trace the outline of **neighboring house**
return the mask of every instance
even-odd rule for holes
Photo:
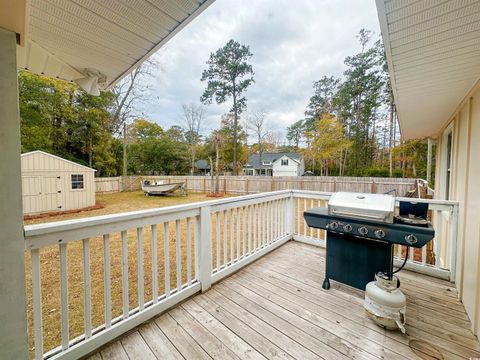
[[[253,176],[301,176],[304,172],[304,161],[302,156],[297,153],[263,153],[261,160],[259,154],[251,155],[244,167],[243,171],[244,175]]]
[[[448,245],[447,251],[452,251],[456,258],[453,269],[455,283],[460,298],[472,323],[472,330],[478,336],[480,332],[480,162],[480,78],[480,57],[478,52],[480,41],[480,3],[471,0],[470,6],[458,1],[432,2],[425,1],[406,6],[401,2],[377,0],[377,7],[398,115],[403,140],[426,137],[436,142],[435,198],[439,200],[453,200],[459,203],[458,229],[453,215],[445,211],[442,215],[449,223],[450,231],[457,232],[456,241]],[[436,261],[449,267],[441,257]]]
[[[207,176],[210,172],[210,165],[208,161],[203,159],[201,159],[196,161],[195,162],[195,169],[203,175]]]
[[[24,214],[33,214],[54,211],[63,211],[80,209],[95,205],[95,189],[94,174],[96,170],[42,151],[32,151],[21,155],[23,210]]]

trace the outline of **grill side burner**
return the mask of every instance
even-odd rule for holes
[[[394,218],[394,206],[395,200],[392,196],[352,193],[335,193],[332,205],[329,201],[328,209],[318,208],[305,211],[304,217],[309,227],[327,230],[326,276],[323,286],[327,290],[330,286],[329,279],[335,280],[363,290],[368,282],[373,281],[377,272],[391,273],[393,269],[393,244],[403,245],[421,248],[434,237],[434,231],[430,223],[425,226],[410,225],[401,223]],[[355,198],[352,208],[349,208],[347,203],[349,198]],[[366,207],[362,217],[361,201],[365,201]],[[352,214],[351,218],[345,215]]]

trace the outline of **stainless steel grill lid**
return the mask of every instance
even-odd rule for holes
[[[355,193],[351,192],[337,192],[332,195],[328,204],[328,214],[348,218],[352,218],[376,221],[386,223],[393,223],[394,219],[395,201],[394,195],[381,194]]]

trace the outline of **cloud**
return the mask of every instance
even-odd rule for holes
[[[325,75],[342,76],[345,57],[359,51],[356,35],[361,28],[373,30],[376,36],[380,35],[374,0],[298,0],[294,2],[285,0],[216,0],[211,6],[177,35],[155,55],[161,66],[151,81],[152,99],[141,106],[141,112],[148,118],[165,127],[181,123],[181,103],[198,103],[205,86],[199,79],[210,54],[231,39],[250,46],[253,56],[251,60],[255,74],[255,82],[246,93],[249,109],[264,109],[268,114],[268,121],[273,130],[284,133],[286,127],[304,116],[304,111],[312,92],[312,83]],[[231,107],[230,103],[219,105],[214,103],[207,107],[207,117],[206,132],[218,127],[221,115]]]

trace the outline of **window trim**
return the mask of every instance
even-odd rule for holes
[[[281,166],[289,166],[289,162],[287,157],[286,159],[281,159]]]
[[[85,185],[85,174],[77,173],[71,173],[70,180],[70,187],[71,191],[84,191],[86,190]],[[73,179],[74,176],[81,176],[81,181],[82,187],[80,188],[75,188],[73,187],[74,181]],[[75,181],[76,183],[80,183],[79,179]]]

